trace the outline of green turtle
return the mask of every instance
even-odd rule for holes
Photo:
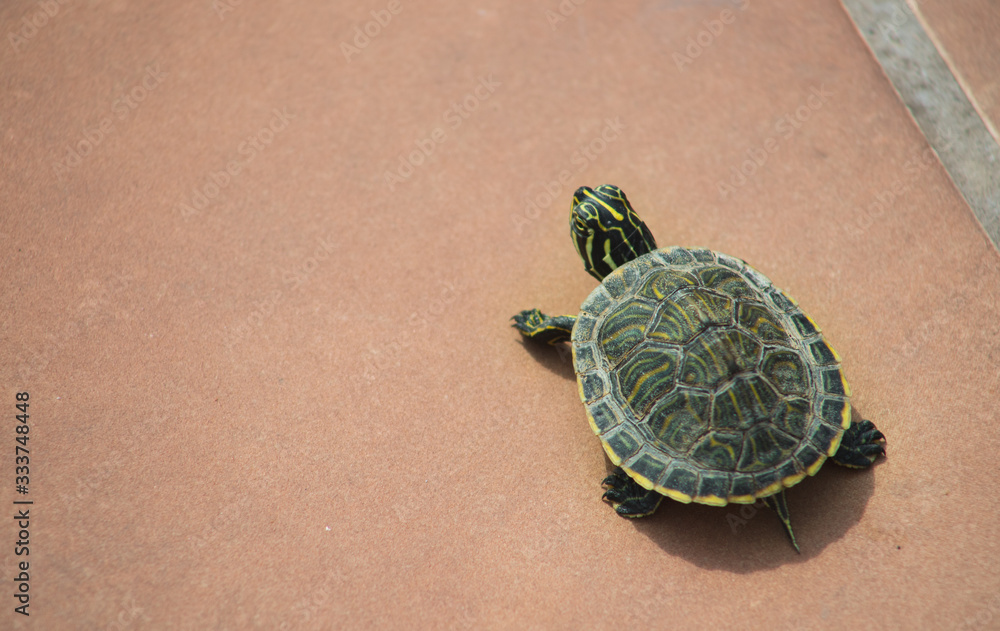
[[[866,469],[885,451],[883,434],[868,420],[851,423],[850,389],[839,367],[840,359],[813,321],[790,298],[744,261],[709,249],[676,247],[658,249],[653,236],[618,187],[606,185],[580,188],[574,194],[570,225],[573,241],[587,271],[601,283],[582,304],[579,315],[548,316],[534,308],[513,316],[514,326],[526,339],[551,345],[570,341],[579,390],[591,426],[617,470],[603,481],[604,496],[621,516],[636,518],[653,514],[665,496],[682,503],[695,502],[716,506],[761,500],[778,514],[798,551],[783,491],[817,472],[828,458],[842,466]]]

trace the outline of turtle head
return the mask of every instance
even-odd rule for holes
[[[614,185],[602,185],[595,188],[581,187],[575,192],[570,220],[571,232],[575,246],[588,272],[600,281],[618,267],[657,248],[655,241],[648,229],[632,208],[623,191]]]

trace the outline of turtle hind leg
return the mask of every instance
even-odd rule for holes
[[[776,512],[783,523],[790,538],[792,544],[797,552],[802,553],[796,541],[791,525],[786,502],[785,491],[783,490],[775,494],[762,498],[763,503]]]
[[[523,311],[512,317],[514,321],[513,326],[525,337],[531,340],[552,345],[570,341],[572,330],[577,317],[568,315],[551,317],[544,314],[537,309]]]
[[[617,513],[622,516],[629,518],[639,518],[653,514],[656,510],[664,496],[654,490],[647,490],[625,473],[621,468],[618,468],[601,482],[607,489],[601,498],[611,502]]]
[[[832,460],[839,465],[851,468],[866,468],[873,464],[879,455],[885,455],[885,437],[869,420],[863,420],[859,423],[855,423],[845,431],[838,451],[832,456]]]

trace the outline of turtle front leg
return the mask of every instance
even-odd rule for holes
[[[859,423],[854,423],[843,435],[841,444],[837,452],[832,456],[832,460],[839,465],[851,468],[866,468],[873,464],[879,455],[885,455],[885,437],[869,420],[863,420]]]
[[[535,341],[552,345],[570,341],[573,327],[577,317],[568,315],[550,317],[542,313],[537,309],[523,311],[513,317],[514,322],[513,326],[524,336]]]
[[[614,473],[605,478],[601,484],[608,489],[601,498],[610,501],[618,514],[628,518],[639,518],[654,514],[664,496],[656,491],[643,488],[621,469],[617,468]]]

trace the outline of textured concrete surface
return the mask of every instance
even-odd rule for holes
[[[908,0],[843,0],[844,5],[915,121],[994,245],[1000,247],[1000,148],[989,118],[977,104],[974,93],[950,59],[947,51],[923,19],[920,7]],[[975,45],[974,40],[954,38],[964,43],[957,48],[962,52]],[[965,11],[963,20],[971,26],[976,11]],[[983,6],[977,13],[988,13]],[[993,33],[1000,33],[1000,28],[993,28]],[[989,20],[984,24],[989,31]],[[942,13],[951,14],[950,8]]]
[[[1000,40],[997,36],[1000,31],[1000,8],[994,0],[968,0],[958,3],[952,3],[941,0],[923,0],[918,3],[910,0],[912,8],[936,43],[955,75],[969,94],[996,139],[1000,143]]]
[[[656,628],[996,628],[1000,623],[1000,502],[996,497],[1000,274],[999,258],[837,1],[742,2],[503,3],[225,4],[66,2],[49,18],[35,1],[1,6],[0,149],[3,387],[6,409],[0,501],[30,498],[30,619],[14,613],[14,597],[3,595],[2,624],[15,628]],[[567,356],[525,348],[507,319],[523,307],[573,312],[593,286],[570,244],[566,220],[573,187],[606,182],[622,185],[661,244],[708,246],[748,260],[798,300],[841,354],[858,413],[875,420],[888,437],[889,458],[866,473],[827,467],[788,493],[801,555],[795,554],[772,513],[671,503],[643,522],[620,520],[599,498],[606,461],[584,418]],[[30,392],[29,494],[14,492],[15,394]],[[17,530],[9,519],[0,530],[2,580],[15,586]]]

